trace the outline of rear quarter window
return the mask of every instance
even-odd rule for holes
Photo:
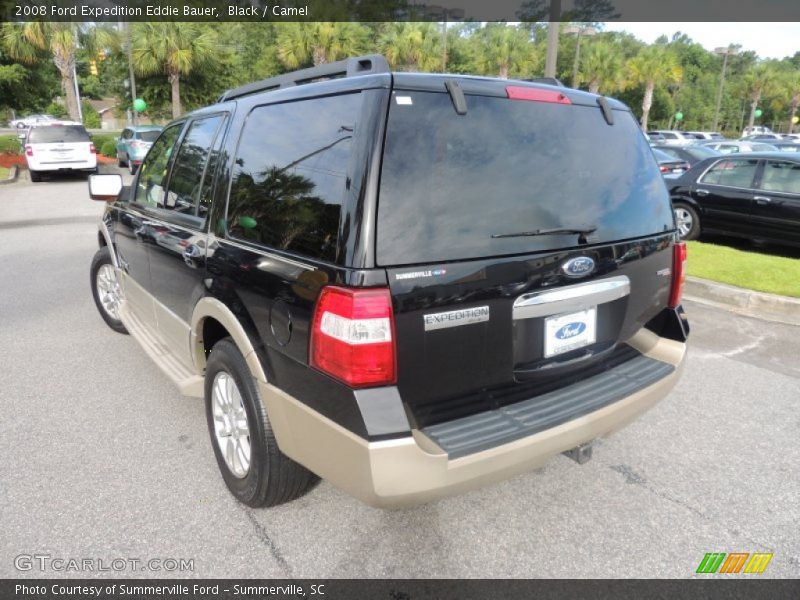
[[[351,148],[361,107],[361,94],[350,94],[256,107],[247,118],[236,154],[229,197],[227,216],[228,233],[231,237],[329,262],[335,262],[342,203],[347,185]]]

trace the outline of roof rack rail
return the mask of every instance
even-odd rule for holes
[[[390,72],[390,67],[386,59],[382,55],[375,54],[350,58],[314,67],[294,71],[248,84],[226,91],[218,99],[218,103],[235,98],[259,92],[305,84],[320,80]]]

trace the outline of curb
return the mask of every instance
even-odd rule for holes
[[[686,299],[721,308],[726,308],[736,313],[765,320],[774,321],[792,325],[800,326],[800,299],[750,290],[695,277],[687,277],[683,295]]]
[[[19,166],[11,166],[9,176],[4,180],[0,180],[0,185],[4,185],[13,183],[17,178],[19,171]]]

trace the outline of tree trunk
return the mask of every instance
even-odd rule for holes
[[[796,115],[798,104],[800,104],[800,92],[799,92],[792,95],[791,103],[790,108],[790,115],[788,133],[792,133],[794,126],[794,119]]]
[[[315,47],[313,51],[313,62],[314,66],[319,66],[328,62],[327,59],[325,49],[321,47]]]
[[[652,103],[654,88],[654,81],[647,81],[642,104],[642,115],[641,124],[642,130],[646,132],[648,128],[648,118]]]
[[[589,86],[589,92],[595,94],[599,93],[600,83],[600,79],[596,77],[590,81]]]
[[[754,125],[755,115],[755,111],[760,100],[761,94],[760,90],[759,92],[754,93],[751,99],[751,103],[750,112],[748,123],[748,127],[752,127]]]
[[[65,95],[66,109],[71,120],[80,121],[80,114],[77,97],[75,89],[75,59],[74,54],[66,56],[60,53],[56,53],[53,58],[54,63],[60,74]]]
[[[177,118],[182,114],[182,110],[180,96],[180,73],[174,72],[170,73],[168,78],[171,85],[172,113],[173,119]]]
[[[498,73],[499,78],[504,79],[508,79],[509,69],[509,68],[508,64],[501,64],[499,70],[499,75]]]

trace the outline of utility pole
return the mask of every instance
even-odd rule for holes
[[[717,93],[714,117],[712,131],[716,131],[718,127],[720,109],[726,70],[728,58],[729,56],[738,54],[738,48],[730,44],[727,48],[721,47],[716,48],[714,52],[719,55],[723,55],[723,63],[721,72],[720,81]]]
[[[550,0],[550,11],[549,18],[545,70],[544,77],[556,77],[556,67],[561,11],[561,0]]]
[[[594,27],[590,26],[569,25],[564,29],[564,33],[571,34],[577,34],[576,51],[573,66],[572,87],[578,89],[578,75],[580,63],[580,47],[581,37],[594,35],[598,32]]]

